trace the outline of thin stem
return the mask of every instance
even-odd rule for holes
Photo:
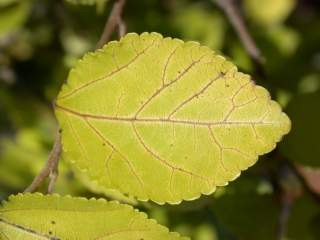
[[[320,204],[320,194],[313,189],[309,184],[308,181],[304,175],[302,171],[300,166],[297,164],[293,163],[286,159],[286,160],[288,164],[298,177],[302,184],[304,188],[310,195],[314,200],[316,202],[319,204]]]
[[[56,134],[54,145],[50,153],[46,163],[42,170],[41,171],[34,179],[30,185],[26,188],[24,192],[34,192],[45,180],[49,175],[49,184],[48,191],[50,194],[53,190],[54,185],[57,179],[58,173],[58,165],[62,149],[61,142],[61,134],[59,130],[58,130]]]
[[[294,200],[294,196],[293,198],[290,193],[286,192],[284,192],[282,196],[281,203],[281,209],[279,217],[278,227],[277,236],[277,240],[282,240],[286,237],[287,231],[288,221],[291,211]]]
[[[123,37],[126,33],[127,31],[127,27],[125,23],[122,19],[119,19],[118,28],[118,30],[119,38]]]
[[[124,35],[126,30],[125,24],[122,19],[122,14],[124,6],[125,6],[126,0],[117,0],[114,4],[111,11],[110,15],[105,25],[104,30],[101,36],[99,41],[96,46],[97,49],[102,47],[104,44],[108,42],[110,38],[116,27],[118,27],[119,31],[118,30],[119,34],[120,37]]]
[[[235,4],[234,0],[212,0],[215,1],[220,8],[224,11],[231,24],[237,33],[245,48],[247,52],[254,62],[260,65],[264,63],[264,59],[260,51],[255,42],[251,36],[239,11]]]

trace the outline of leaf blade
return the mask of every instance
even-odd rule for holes
[[[63,143],[67,158],[73,161],[80,169],[87,170],[90,178],[109,188],[116,188],[125,193],[136,196],[140,200],[152,200],[158,203],[176,203],[197,198],[202,194],[211,194],[217,186],[223,186],[240,175],[240,172],[255,163],[258,156],[272,150],[283,135],[290,131],[290,120],[281,110],[278,104],[271,100],[269,94],[264,88],[257,86],[251,81],[249,76],[238,72],[235,66],[210,50],[194,42],[185,43],[179,39],[164,38],[158,33],[144,33],[140,35],[128,34],[118,42],[111,42],[101,50],[86,55],[70,73],[68,83],[63,86],[56,103],[56,113],[63,130]],[[94,98],[92,102],[87,100]]]
[[[153,220],[147,219],[146,215],[133,209],[131,206],[114,202],[108,202],[102,199],[97,200],[95,199],[74,198],[69,196],[63,197],[56,195],[28,194],[24,195],[20,194],[15,196],[11,196],[0,210],[0,233],[4,236],[4,239],[17,239],[18,236],[24,239],[71,239],[75,239],[79,240],[84,239],[147,239],[170,239],[175,240],[187,238],[180,237],[177,233],[169,233],[167,229],[159,225]]]

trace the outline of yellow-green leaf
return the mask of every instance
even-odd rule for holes
[[[15,196],[11,196],[8,202],[5,202],[0,210],[0,240],[13,240],[17,239],[30,240],[42,239],[57,240],[102,240],[106,239],[119,240],[169,240],[188,239],[179,236],[177,233],[171,233],[164,227],[158,224],[153,220],[149,220],[144,213],[139,212],[128,205],[111,202],[101,199],[97,200],[93,199],[88,200],[84,198],[61,197],[57,195],[26,194],[26,195],[19,194]]]
[[[122,203],[126,203],[132,205],[137,205],[137,201],[132,197],[129,197],[122,194],[122,193],[115,189],[110,189],[106,188],[103,186],[96,184],[96,182],[90,180],[87,174],[82,172],[77,168],[73,165],[71,165],[71,167],[75,175],[76,179],[80,182],[87,188],[91,191],[98,194],[102,194],[107,197],[107,198],[112,200],[116,200]]]
[[[281,137],[290,130],[290,121],[276,102],[270,100],[269,93],[264,88],[255,85],[248,75],[238,72],[235,66],[209,49],[194,42],[184,42],[178,39],[164,38],[158,33],[144,33],[140,35],[130,33],[120,40],[111,42],[102,49],[86,55],[69,74],[68,81],[62,88],[56,102],[56,114],[62,129],[62,139],[65,158],[87,173],[90,179],[107,188],[114,188],[134,196],[141,200],[152,200],[158,203],[178,203],[185,199],[189,200],[197,198],[202,194],[211,194],[217,186],[223,186],[238,177],[241,171],[246,169],[257,161],[258,156],[272,150]]]

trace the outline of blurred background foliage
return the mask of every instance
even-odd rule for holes
[[[257,164],[228,186],[220,189],[212,196],[205,196],[193,202],[185,202],[177,206],[158,206],[152,203],[137,203],[134,199],[124,196],[113,190],[101,189],[91,183],[76,169],[72,169],[62,160],[59,167],[60,173],[56,188],[57,193],[96,197],[102,196],[132,204],[145,211],[159,222],[196,240],[253,240],[276,239],[276,236],[283,235],[289,240],[317,240],[320,235],[320,85],[320,2],[316,0],[249,0],[237,1],[249,30],[265,57],[264,76],[256,74],[255,67],[225,15],[212,0],[127,0],[123,16],[129,32],[156,31],[168,36],[197,41],[224,55],[238,66],[240,70],[253,75],[256,82],[266,87],[291,117],[293,125],[292,131],[274,152],[260,158]],[[6,199],[8,195],[23,191],[42,167],[52,146],[57,124],[54,117],[52,104],[60,87],[67,77],[68,72],[78,58],[86,52],[94,49],[114,1],[98,0],[71,0],[67,1],[55,0],[0,0],[0,200]],[[78,5],[73,3],[86,3]]]

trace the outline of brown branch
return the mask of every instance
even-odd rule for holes
[[[58,165],[62,149],[61,142],[61,135],[60,131],[57,131],[55,140],[54,145],[50,153],[46,163],[42,170],[41,171],[34,179],[30,186],[26,188],[24,192],[33,192],[44,182],[47,177],[49,177],[49,182],[48,193],[52,193],[58,174]]]
[[[306,178],[305,173],[302,172],[301,168],[302,167],[297,164],[290,161],[286,159],[287,163],[291,168],[294,173],[295,171],[295,173],[301,182],[304,188],[307,192],[313,199],[313,200],[319,204],[320,204],[320,195],[314,187],[310,185],[309,180]]]
[[[119,37],[121,37],[125,34],[126,30],[126,26],[122,19],[122,14],[124,6],[125,6],[126,0],[117,0],[114,4],[111,11],[110,15],[105,25],[104,30],[101,36],[99,41],[96,46],[97,49],[102,47],[104,44],[108,42],[112,34],[117,26],[118,28]]]
[[[222,9],[229,20],[231,24],[237,33],[248,54],[257,65],[259,65],[263,64],[265,60],[264,59],[260,51],[255,42],[248,31],[244,21],[240,13],[235,4],[235,0],[212,0]]]
[[[281,207],[278,220],[277,229],[277,235],[276,240],[283,240],[287,235],[288,223],[292,208],[295,201],[303,195],[303,189],[299,179],[295,172],[291,168],[282,156],[277,152],[276,158],[280,164],[277,173],[278,174],[277,179],[277,183],[279,188],[278,191],[280,198],[280,207]]]
[[[293,164],[297,173],[302,178],[304,183],[306,187],[320,198],[320,170],[316,168],[313,168],[301,165],[297,163],[295,163]]]
[[[277,233],[277,240],[283,240],[286,236],[287,234],[288,222],[292,207],[294,201],[294,197],[292,197],[290,193],[284,191],[281,197],[281,209],[280,213],[279,218]]]
[[[125,23],[122,19],[119,19],[118,28],[118,32],[119,38],[123,37],[125,35],[127,31],[127,27]]]

